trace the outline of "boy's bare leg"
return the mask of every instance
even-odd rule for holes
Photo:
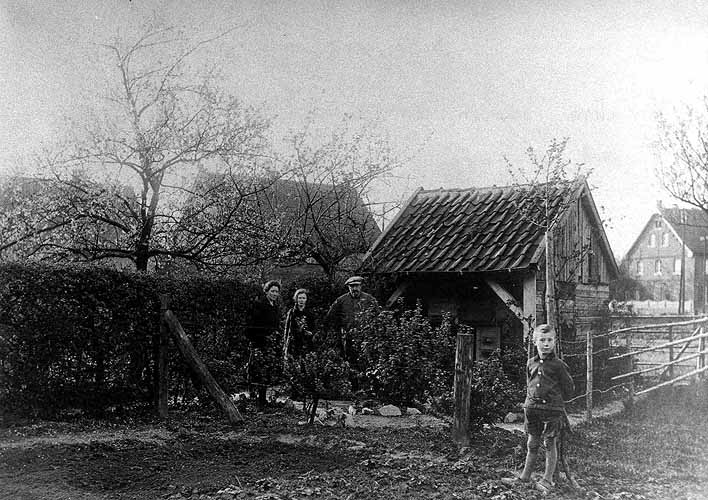
[[[532,473],[534,469],[538,454],[538,450],[540,445],[540,437],[529,434],[527,442],[527,453],[524,468],[519,478],[524,481],[530,481]]]
[[[546,452],[545,471],[543,478],[546,481],[550,484],[553,484],[553,477],[556,470],[558,459],[557,437],[547,437],[544,443]]]

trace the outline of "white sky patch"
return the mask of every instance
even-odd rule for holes
[[[223,74],[225,88],[274,117],[274,131],[279,137],[300,126],[313,109],[321,126],[338,123],[345,112],[374,121],[391,137],[394,147],[410,160],[399,184],[379,191],[404,196],[415,188],[466,187],[508,183],[503,156],[522,166],[528,145],[542,150],[552,138],[570,137],[569,158],[593,168],[594,197],[613,222],[607,233],[618,257],[636,237],[660,197],[669,205],[654,176],[657,111],[670,113],[696,101],[708,88],[708,7],[688,0],[648,0],[644,2],[545,2],[491,1],[413,2],[217,1],[212,2],[95,0],[64,2],[0,2],[0,111],[0,173],[64,135],[65,118],[86,121],[86,111],[105,90],[111,67],[94,43],[109,41],[117,32],[132,33],[150,16],[183,26],[196,41],[235,27],[230,35],[203,53],[203,61],[214,61]]]

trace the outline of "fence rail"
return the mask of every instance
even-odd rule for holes
[[[629,396],[631,398],[702,375],[707,369],[705,360],[708,353],[706,349],[706,338],[708,338],[708,317],[689,320],[636,326],[614,330],[608,333],[618,343],[623,343],[627,352],[610,357],[609,361],[626,360],[624,372],[611,378],[612,381],[627,380],[630,384]],[[647,378],[646,375],[653,372],[660,372],[656,381]],[[676,339],[675,335],[681,335],[684,327],[690,327],[686,336]],[[642,383],[643,388],[635,392],[635,383]],[[640,348],[636,344],[638,338],[644,342]],[[676,346],[682,346],[677,354],[673,352]],[[696,359],[695,366],[686,362]],[[638,366],[646,367],[637,370]]]
[[[636,396],[664,387],[685,381],[693,377],[703,377],[708,370],[706,365],[708,329],[708,317],[694,318],[679,317],[674,321],[668,321],[661,317],[622,317],[622,327],[600,331],[590,327],[582,338],[561,339],[561,350],[563,358],[575,369],[571,374],[576,382],[576,388],[580,383],[586,387],[584,393],[576,396],[567,402],[576,402],[584,399],[586,419],[591,419],[596,397],[623,390],[622,396],[630,401]],[[630,321],[637,321],[643,323],[627,326]]]

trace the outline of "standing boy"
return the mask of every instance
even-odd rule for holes
[[[557,443],[566,420],[565,401],[572,397],[574,390],[574,384],[567,365],[555,356],[556,333],[549,324],[541,324],[534,330],[533,341],[538,353],[527,362],[527,395],[524,403],[525,425],[527,436],[527,454],[523,471],[518,478],[503,478],[504,484],[512,484],[516,482],[530,482],[542,439],[546,451],[545,470],[543,478],[536,483],[536,488],[545,494],[553,488],[553,477],[558,460]]]

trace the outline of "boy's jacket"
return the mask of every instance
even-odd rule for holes
[[[556,357],[552,352],[547,358],[542,360],[538,354],[527,361],[527,394],[524,407],[528,408],[554,410],[564,410],[565,406],[564,401],[571,399],[574,392],[574,383],[566,363]]]

